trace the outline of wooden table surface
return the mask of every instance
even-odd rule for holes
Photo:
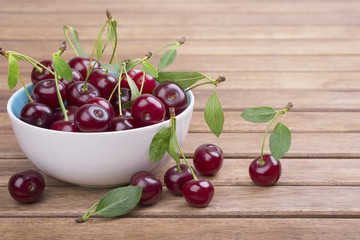
[[[75,218],[81,215],[109,189],[90,189],[74,186],[46,176],[47,187],[41,201],[28,205],[17,204],[8,194],[7,183],[11,174],[26,169],[36,169],[21,151],[13,134],[6,111],[6,102],[12,93],[7,86],[7,61],[3,57],[0,61],[0,239],[102,239],[335,239],[354,239],[360,237],[360,120],[360,1],[310,0],[185,0],[135,0],[131,1],[59,0],[54,1],[36,0],[0,0],[0,47],[19,52],[39,60],[48,59],[64,39],[62,28],[64,24],[76,27],[85,50],[89,53],[105,19],[105,10],[109,9],[118,21],[119,30],[119,55],[123,58],[134,58],[186,36],[186,43],[178,51],[178,57],[168,70],[196,70],[214,77],[225,75],[227,80],[218,90],[225,113],[224,133],[218,139],[210,133],[203,118],[203,109],[212,88],[208,86],[195,90],[196,103],[190,130],[183,147],[189,159],[198,145],[205,143],[215,143],[223,149],[225,156],[223,168],[215,177],[209,178],[215,186],[215,196],[208,208],[196,209],[188,206],[183,198],[171,195],[165,188],[161,201],[152,207],[138,207],[124,217],[113,219],[95,217],[82,224],[75,223]],[[283,173],[278,183],[271,187],[254,186],[248,175],[248,165],[260,152],[260,146],[266,125],[246,123],[239,115],[244,108],[266,105],[282,110],[289,100],[295,105],[284,121],[293,133],[291,151],[282,159]],[[31,67],[21,62],[21,73],[29,83]],[[168,167],[175,163],[170,162],[156,173],[161,178]],[[67,60],[74,56],[70,49],[62,55]]]

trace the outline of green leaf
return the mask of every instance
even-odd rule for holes
[[[160,71],[164,69],[170,65],[172,64],[172,63],[175,59],[177,55],[177,50],[174,48],[167,50],[162,56],[158,64],[158,71]]]
[[[205,119],[212,133],[213,133],[218,137],[219,137],[222,131],[224,122],[224,114],[222,109],[221,104],[217,95],[216,88],[215,88],[213,93],[209,98],[205,106],[204,113]]]
[[[107,39],[114,41],[116,40],[115,32],[114,28],[115,30],[117,26],[117,21],[115,20],[113,20],[113,23],[112,21],[108,28]]]
[[[87,56],[81,45],[79,41],[78,33],[77,32],[73,27],[68,26],[66,27],[70,28],[71,33],[74,44],[77,51],[81,57],[87,57]]]
[[[142,65],[143,65],[143,69],[146,73],[154,78],[157,78],[158,77],[158,73],[156,69],[149,63],[147,62],[143,62]]]
[[[132,59],[130,59],[130,61],[126,66],[126,70],[127,72],[131,70],[131,69],[135,67],[136,63],[136,61]]]
[[[126,109],[131,110],[131,106],[133,102],[134,101],[130,101],[125,103],[122,105],[122,108]]]
[[[93,214],[99,214],[104,217],[114,217],[122,215],[128,212],[137,206],[142,194],[142,187],[136,186],[129,186],[125,187],[120,187],[112,190],[107,193],[99,202],[96,209]]]
[[[248,108],[244,110],[241,114],[241,117],[250,122],[259,123],[264,123],[269,121],[275,117],[276,112],[273,108],[269,107],[256,107],[254,108]]]
[[[291,143],[291,133],[289,129],[281,122],[279,122],[275,127],[270,136],[270,140],[269,143],[271,152],[274,158],[277,160],[281,159],[288,151],[290,147]]]
[[[160,129],[158,133],[154,136],[150,145],[149,155],[152,162],[158,162],[164,155],[168,148],[169,144],[170,137],[171,133],[171,128],[169,127],[165,127],[161,129]]]
[[[99,67],[101,68],[108,71],[119,73],[121,71],[122,63],[120,62],[116,63],[108,64],[103,64]]]
[[[198,81],[204,78],[204,77],[201,73],[195,72],[186,71],[182,72],[159,72],[158,74],[158,78],[154,80],[160,83],[166,82],[171,81],[169,82],[174,82],[181,86],[184,89],[188,88],[194,84]]]
[[[99,36],[99,37],[96,42],[96,50],[97,58],[100,62],[102,59],[102,36]]]
[[[62,58],[56,55],[53,55],[53,66],[56,73],[64,79],[70,82],[72,81],[72,77],[73,77],[71,68],[70,67]]]
[[[138,88],[136,84],[133,80],[128,74],[126,77],[126,78],[131,91],[131,101],[134,101],[139,95],[140,97],[140,93]]]
[[[19,72],[18,63],[16,59],[13,55],[10,54],[8,58],[8,85],[10,89],[10,90],[14,89],[17,83],[19,76]]]
[[[170,138],[167,151],[172,158],[177,162],[175,163],[180,163],[180,159],[177,153],[178,153],[178,146],[176,140],[176,133],[175,135],[174,131],[171,131],[170,136]]]

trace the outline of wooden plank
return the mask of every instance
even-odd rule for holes
[[[359,205],[355,204],[358,200],[358,191],[359,187],[327,186],[316,187],[310,186],[275,186],[269,187],[247,186],[216,186],[214,198],[208,208],[198,209],[191,208],[182,197],[176,196],[164,190],[162,197],[158,203],[152,206],[144,208],[138,207],[131,212],[128,216],[135,217],[190,217],[195,215],[197,217],[342,217],[346,216],[351,217],[360,217],[360,209]],[[21,205],[14,201],[7,192],[7,187],[0,187],[0,199],[2,203],[0,207],[0,217],[74,217],[81,216],[88,208],[102,197],[109,189],[89,189],[78,187],[47,187],[41,200],[31,205]]]
[[[112,239],[116,236],[119,239],[189,239],[196,237],[196,239],[296,239],[314,239],[320,236],[324,239],[355,239],[359,236],[360,231],[357,227],[360,223],[360,219],[294,219],[276,218],[270,219],[253,218],[249,219],[245,218],[234,218],[230,219],[224,218],[155,218],[124,218],[112,219],[94,218],[81,225],[75,224],[73,218],[0,218],[1,231],[3,239],[20,239],[24,237],[24,231],[27,239],[57,239],[60,237],[68,239],[75,239],[79,237],[89,239]],[[42,231],[34,231],[34,226],[42,226]],[[261,225],[261,231],[258,230]]]
[[[300,157],[313,158],[360,158],[360,133],[292,133],[292,145],[286,157],[296,158]],[[206,143],[212,143],[221,147],[226,157],[240,157],[242,158],[249,157],[253,158],[259,156],[264,133],[224,133],[218,138],[209,133],[189,133],[183,145],[183,150],[187,156],[191,157],[197,146]],[[16,139],[14,135],[0,135],[0,158],[5,158],[9,159],[16,158],[23,158],[25,157],[17,143]],[[269,152],[267,144],[265,144],[265,152]]]
[[[360,132],[360,123],[358,120],[360,117],[360,112],[294,112],[288,114],[284,121],[287,126],[291,126],[291,130],[293,133],[298,132],[335,133],[340,132],[338,133],[350,132],[355,133]],[[239,133],[256,132],[261,133],[265,131],[267,123],[261,124],[256,124],[245,121],[240,117],[240,111],[225,111],[225,122],[223,130],[224,133],[239,132]],[[194,111],[190,127],[189,132],[196,133],[208,133],[210,131],[204,119],[204,115],[203,111]],[[13,134],[9,119],[6,112],[0,112],[0,134],[6,135]]]
[[[295,56],[312,55],[360,55],[360,40],[348,40],[259,40],[230,40],[196,41],[187,41],[185,45],[179,48],[178,51],[181,56],[206,55],[212,56],[223,55],[229,56],[248,55],[254,56],[259,55],[291,55]],[[141,56],[147,51],[153,51],[169,43],[178,41],[183,35],[179,35],[178,37],[171,40],[139,40],[134,43],[134,40],[120,40],[118,43],[122,56],[136,55]],[[55,41],[45,40],[40,40],[32,41],[26,40],[26,46],[23,40],[14,40],[2,41],[2,46],[7,49],[22,52],[26,51],[30,53],[36,53],[37,56],[43,56],[50,55],[49,51],[43,46],[57,46],[63,41],[64,37]],[[90,40],[82,41],[83,48],[90,52],[94,45],[97,37],[94,31],[94,37]]]
[[[339,91],[343,91],[347,90],[356,91],[360,90],[360,72],[290,72],[286,71],[282,72],[270,72],[272,71],[260,72],[235,71],[227,72],[207,71],[202,74],[215,78],[221,74],[226,77],[226,82],[221,84],[219,88],[225,90],[225,89],[240,90],[269,90],[280,89],[285,90],[289,89],[306,90],[316,90],[320,91],[324,90]],[[0,90],[5,90],[1,95],[6,93],[7,91],[11,94],[6,80],[8,76],[8,70],[0,71],[0,79],[4,79],[0,83]],[[31,65],[21,64],[23,65],[20,72],[26,82],[30,82]],[[199,89],[213,89],[213,85],[204,85]],[[21,84],[18,84],[16,89],[21,88]],[[0,65],[5,63],[0,60]]]
[[[187,41],[204,40],[208,41],[220,39],[225,40],[235,40],[270,39],[274,40],[293,39],[302,39],[306,40],[311,39],[320,39],[332,41],[338,39],[360,39],[360,27],[356,26],[300,26],[230,26],[226,27],[214,26],[199,27],[195,26],[164,27],[138,26],[123,26],[117,30],[119,40],[129,40],[136,41],[148,39],[164,40],[164,39],[173,41],[177,39],[181,36],[185,36]],[[60,41],[64,39],[64,34],[61,30],[61,26],[55,27],[50,27],[44,26],[40,28],[38,27],[28,26],[25,28],[22,26],[13,26],[10,28],[3,28],[0,34],[0,38],[4,40],[48,40],[46,41],[56,40]],[[92,40],[96,38],[96,34],[100,31],[100,26],[82,26],[77,29],[81,41],[86,40]]]
[[[209,18],[207,14],[177,13],[179,14],[165,13],[161,14],[151,13],[151,9],[147,14],[139,14],[135,16],[131,13],[123,13],[119,14],[113,11],[113,16],[115,19],[121,16],[128,16],[122,18],[119,22],[119,27],[126,26],[140,26],[145,24],[149,26],[196,26],[252,26],[315,26],[338,26],[359,25],[360,21],[359,19],[360,13],[358,12],[313,13],[251,13],[229,14],[224,14],[220,17]],[[74,27],[83,26],[101,26],[105,19],[105,15],[103,10],[98,10],[100,11],[87,13],[83,11],[74,13],[65,12],[61,14],[46,13],[46,12],[40,14],[24,12],[25,13],[1,13],[0,18],[0,26],[7,26],[7,22],[11,22],[13,26],[20,26],[25,23],[33,26],[55,26],[60,27],[64,25],[74,25]],[[84,21],[84,19],[91,19],[91,21]],[[49,19],[45,24],[44,19]]]
[[[151,13],[156,13],[171,12],[175,14],[194,13],[207,13],[212,14],[221,12],[224,13],[297,13],[310,12],[325,13],[353,12],[360,7],[360,2],[351,2],[344,4],[341,2],[329,2],[325,3],[313,2],[301,3],[303,2],[228,2],[225,4],[222,2],[208,2],[205,8],[203,2],[189,2],[185,4],[182,2],[153,2],[143,1],[141,2],[126,2],[115,4],[111,4],[111,11],[118,14],[127,14],[130,12],[134,14],[145,14],[151,11]],[[54,2],[50,4],[44,4],[43,2],[34,2],[24,2],[20,3],[12,2],[11,3],[7,2],[3,3],[1,11],[7,13],[31,12],[34,13],[55,13],[59,14],[71,12],[81,12],[85,10],[89,13],[92,12],[99,12],[99,9],[103,9],[104,3],[102,2],[93,2],[84,6],[83,2],[72,2],[72,8],[64,8],[62,2]]]
[[[282,171],[282,175],[277,184],[277,186],[360,186],[360,164],[359,159],[281,159]],[[215,177],[206,177],[216,186],[252,186],[253,184],[248,175],[248,167],[253,159],[238,159],[226,158],[221,169]],[[38,170],[28,159],[0,159],[0,186],[6,187],[11,176],[17,172],[27,169]],[[44,174],[47,187],[59,187],[72,186],[69,184],[58,180]],[[154,173],[163,183],[163,177],[167,169],[175,165],[174,161],[170,160],[161,168],[156,170]],[[188,159],[190,164],[193,166],[192,159]]]

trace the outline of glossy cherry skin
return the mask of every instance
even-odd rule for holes
[[[116,86],[118,82],[118,80],[115,76],[111,74],[106,74],[105,70],[99,69],[94,69],[90,74],[88,80],[89,84],[90,83],[98,89],[100,93],[100,96],[108,100],[112,92]]]
[[[66,97],[68,105],[80,106],[84,105],[89,99],[100,96],[100,92],[91,84],[87,82],[86,87],[87,90],[83,91],[82,89],[85,83],[86,82],[80,81],[79,82],[75,82],[70,85],[67,92],[67,97]]]
[[[223,162],[223,153],[221,149],[217,146],[213,144],[202,144],[195,150],[193,158],[193,162],[195,167],[202,175],[209,176],[213,176],[221,169]]]
[[[111,119],[111,125],[109,131],[120,131],[125,130],[137,128],[135,126],[134,120],[132,118],[126,117],[115,117]]]
[[[68,106],[66,107],[67,111],[67,114],[69,121],[74,121],[75,115],[77,111],[80,108],[77,106]],[[57,121],[61,120],[65,120],[64,117],[64,115],[61,109],[62,108],[58,108],[54,110],[54,122]]]
[[[21,203],[30,203],[35,201],[39,199],[43,193],[45,188],[45,180],[41,173],[34,170],[26,170],[17,173],[11,176],[8,183],[8,190],[11,196],[17,201]]]
[[[166,110],[166,115],[168,118],[170,117],[169,112],[169,107],[174,107],[175,109],[175,114],[177,115],[181,113],[181,112],[185,110],[188,104],[188,97],[186,93],[178,84],[171,82],[165,82],[156,86],[153,91],[152,94],[161,100],[165,106]]]
[[[132,177],[131,176],[130,185],[135,186],[139,186],[143,187],[141,198],[139,202],[139,204],[147,206],[155,204],[161,197],[162,193],[162,185],[160,180],[155,176],[149,172],[143,171],[135,173]]]
[[[111,124],[111,119],[110,115],[105,108],[102,107],[98,105],[92,104],[86,104],[82,106],[81,106],[77,112],[75,116],[75,120],[74,121],[79,130],[83,132],[103,132],[108,130]]]
[[[53,123],[51,127],[52,130],[62,131],[69,132],[80,132],[80,131],[76,126],[74,122],[75,121],[71,121],[59,120]]]
[[[85,103],[88,104],[95,104],[103,107],[107,110],[111,117],[114,117],[114,109],[112,105],[105,99],[101,97],[95,97],[90,99]]]
[[[176,195],[181,196],[183,195],[183,185],[189,181],[194,179],[192,174],[186,164],[180,164],[180,167],[181,171],[178,171],[178,169],[177,165],[173,166],[166,171],[164,177],[164,182],[166,186],[169,191]],[[195,170],[193,168],[193,170],[196,176],[197,175]]]
[[[79,56],[71,59],[68,63],[71,68],[76,70],[79,71],[85,81],[87,74],[87,70],[89,66],[90,62],[90,58],[84,57],[79,57]],[[91,64],[92,67],[94,64],[94,68],[92,69],[96,69],[100,67],[101,65],[98,61],[95,65],[96,60],[94,59],[92,59]]]
[[[272,155],[268,154],[264,154],[263,157],[264,163],[262,166],[260,163],[261,158],[260,156],[253,160],[249,167],[249,174],[253,182],[258,185],[263,186],[270,186],[274,184],[279,180],[281,173],[281,165],[280,161],[276,161],[275,159]]]
[[[47,79],[54,79],[54,75],[47,70],[41,67],[43,70],[42,72],[38,71],[35,67],[32,69],[31,76],[31,80],[34,85],[36,85],[39,81]],[[52,60],[44,60],[40,62],[42,64],[49,69],[53,71],[54,71],[52,63]],[[40,67],[39,64],[38,66]]]
[[[124,78],[122,78],[120,87],[123,88],[131,89],[130,88],[130,87],[128,83],[127,78],[125,74],[122,74],[122,77]],[[127,72],[128,76],[133,79],[136,74],[136,71],[132,69],[131,70]]]
[[[214,188],[211,182],[206,179],[200,179],[198,180],[191,180],[186,183],[183,187],[183,195],[185,199],[191,206],[198,207],[206,207],[210,203],[213,198],[214,194]]]
[[[130,89],[124,88],[120,88],[120,96],[121,104],[123,105],[125,103],[129,102],[131,98],[131,94]],[[111,100],[111,104],[113,105],[114,109],[118,109],[119,107],[118,91],[116,91],[113,96]]]
[[[60,106],[59,100],[57,95],[56,84],[55,80],[51,80],[49,79],[47,80],[43,80],[37,83],[34,87],[33,93],[34,99],[38,102],[44,103],[45,104],[52,108],[56,108]],[[62,100],[65,101],[66,95],[66,89],[64,85],[60,82],[59,83],[59,89]]]
[[[127,109],[122,109],[122,114],[125,118],[126,117],[132,118],[131,111]],[[119,109],[117,108],[115,108],[115,112],[114,116],[117,117],[121,116],[119,114]]]
[[[30,102],[26,104],[25,104],[21,111],[20,116],[20,120],[21,120],[29,124],[39,127],[46,128],[50,128],[54,120],[53,111],[50,107],[42,103],[34,102]]]
[[[79,71],[78,71],[74,69],[72,69],[72,75],[73,77],[71,82],[63,79],[60,79],[59,81],[64,84],[65,88],[68,89],[68,88],[71,84],[72,83],[80,81],[84,81],[83,77],[82,76]]]
[[[138,126],[146,126],[162,122],[165,118],[165,107],[164,105],[159,99],[152,95],[148,94],[142,94],[142,95],[135,99],[133,103],[132,104],[131,110],[131,114],[135,121]]]
[[[156,86],[157,85],[156,82],[150,75],[146,74],[145,75],[144,84],[142,92],[142,94],[151,94],[153,90]],[[140,92],[142,83],[143,76],[143,72],[141,71],[137,73],[136,74],[133,78],[133,80],[137,86]]]

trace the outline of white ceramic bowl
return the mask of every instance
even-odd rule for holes
[[[28,100],[23,88],[15,92],[10,98],[7,105],[7,109],[13,130],[21,149],[29,160],[40,169],[47,174],[55,178],[78,185],[89,187],[106,187],[127,184],[134,173],[142,170],[153,171],[158,167],[170,159],[168,153],[158,163],[152,163],[149,157],[149,147],[153,137],[162,127],[169,126],[169,120],[161,123],[141,128],[123,131],[96,133],[78,133],[64,132],[45,129],[33,126],[24,122],[19,119],[21,109],[25,105]],[[191,91],[188,92],[189,102],[189,107],[177,116],[177,129],[176,134],[181,145],[187,134],[191,120],[194,104],[194,97]],[[30,93],[32,93],[33,85],[31,84],[27,86]]]

